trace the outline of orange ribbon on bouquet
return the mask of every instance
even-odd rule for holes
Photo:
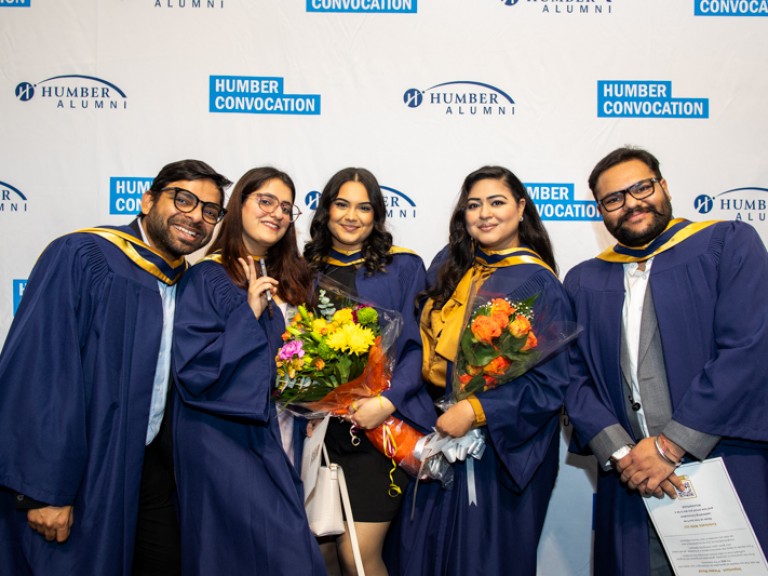
[[[391,372],[387,356],[382,347],[380,335],[369,351],[368,361],[362,375],[334,389],[318,401],[307,403],[306,407],[315,412],[325,412],[338,416],[345,416],[354,402],[363,398],[370,398],[378,395],[389,387]],[[418,473],[420,462],[414,455],[417,442],[425,435],[397,417],[391,416],[375,428],[364,431],[366,436],[379,451],[415,477]]]

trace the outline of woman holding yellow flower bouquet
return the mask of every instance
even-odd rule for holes
[[[436,430],[458,440],[453,482],[444,488],[439,482],[419,483],[412,519],[410,509],[397,520],[399,550],[388,556],[390,572],[417,576],[469,574],[535,576],[537,547],[558,468],[559,416],[568,380],[567,354],[562,350],[548,358],[542,351],[545,325],[570,320],[570,307],[558,278],[550,240],[526,188],[513,173],[503,167],[487,166],[467,175],[450,221],[449,244],[435,258],[428,273],[429,286],[420,321],[424,348],[423,374],[434,394],[449,397],[448,408],[437,420]]]
[[[235,185],[217,237],[205,258],[184,275],[177,296],[173,352],[174,371],[179,399],[174,406],[174,455],[179,497],[182,551],[182,569],[184,576],[207,575],[298,574],[312,576],[326,574],[320,550],[308,526],[300,477],[283,449],[275,405],[270,399],[276,375],[275,355],[285,328],[284,315],[288,304],[296,305],[312,300],[310,273],[298,250],[294,222],[300,213],[295,205],[295,186],[288,175],[269,166],[247,171]]]
[[[392,352],[395,361],[390,387],[378,396],[353,402],[345,420],[331,419],[326,436],[326,444],[332,461],[341,465],[346,478],[366,576],[387,575],[380,554],[388,528],[403,502],[403,494],[409,480],[407,475],[374,447],[360,429],[352,436],[350,428],[373,429],[393,414],[428,431],[435,418],[435,412],[420,377],[422,355],[415,305],[417,293],[425,287],[425,270],[422,260],[415,253],[392,246],[392,237],[386,228],[386,210],[382,191],[374,175],[363,168],[345,168],[331,177],[320,197],[310,229],[311,241],[305,246],[304,255],[312,269],[328,276],[345,287],[348,292],[362,301],[378,307],[401,312],[403,327]],[[345,574],[355,574],[351,545],[347,533],[336,540],[340,563]]]

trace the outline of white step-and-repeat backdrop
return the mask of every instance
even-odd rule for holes
[[[562,273],[610,244],[585,182],[595,162],[617,145],[644,145],[661,159],[677,216],[695,219],[740,219],[751,223],[768,239],[768,112],[768,0],[203,0],[0,0],[0,341],[4,340],[33,262],[51,238],[81,227],[129,222],[152,178],[165,163],[188,157],[203,159],[234,180],[251,167],[270,163],[293,175],[304,214],[298,224],[304,238],[318,192],[333,172],[351,164],[371,169],[385,188],[395,242],[418,251],[427,263],[446,241],[448,218],[464,175],[486,163],[510,167],[528,185],[552,236]],[[592,499],[591,462],[563,455],[562,470],[540,550],[540,574],[588,574]]]

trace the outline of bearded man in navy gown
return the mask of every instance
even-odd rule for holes
[[[16,575],[178,574],[179,558],[178,526],[173,505],[173,472],[168,460],[165,406],[169,387],[170,359],[176,283],[187,268],[186,256],[207,244],[219,219],[223,216],[224,189],[230,182],[202,161],[185,160],[165,165],[142,198],[142,214],[128,226],[90,228],[60,237],[48,246],[35,265],[0,356],[0,502],[0,573]]]
[[[764,243],[753,228],[744,222],[694,222],[673,218],[670,193],[655,156],[638,148],[619,148],[598,163],[588,180],[606,227],[619,243],[571,270],[564,283],[580,325],[586,328],[579,337],[566,407],[575,429],[575,449],[594,453],[599,464],[595,519],[594,575],[599,576],[639,576],[673,574],[670,565],[644,506],[643,497],[674,497],[683,484],[674,471],[680,462],[722,457],[763,550],[768,550],[768,398],[768,374],[763,363],[768,354],[768,257]]]

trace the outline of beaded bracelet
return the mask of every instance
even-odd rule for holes
[[[675,462],[670,458],[662,447],[659,440],[660,436],[656,436],[654,440],[655,447],[660,457],[669,464],[675,467],[680,466],[681,462]]]

